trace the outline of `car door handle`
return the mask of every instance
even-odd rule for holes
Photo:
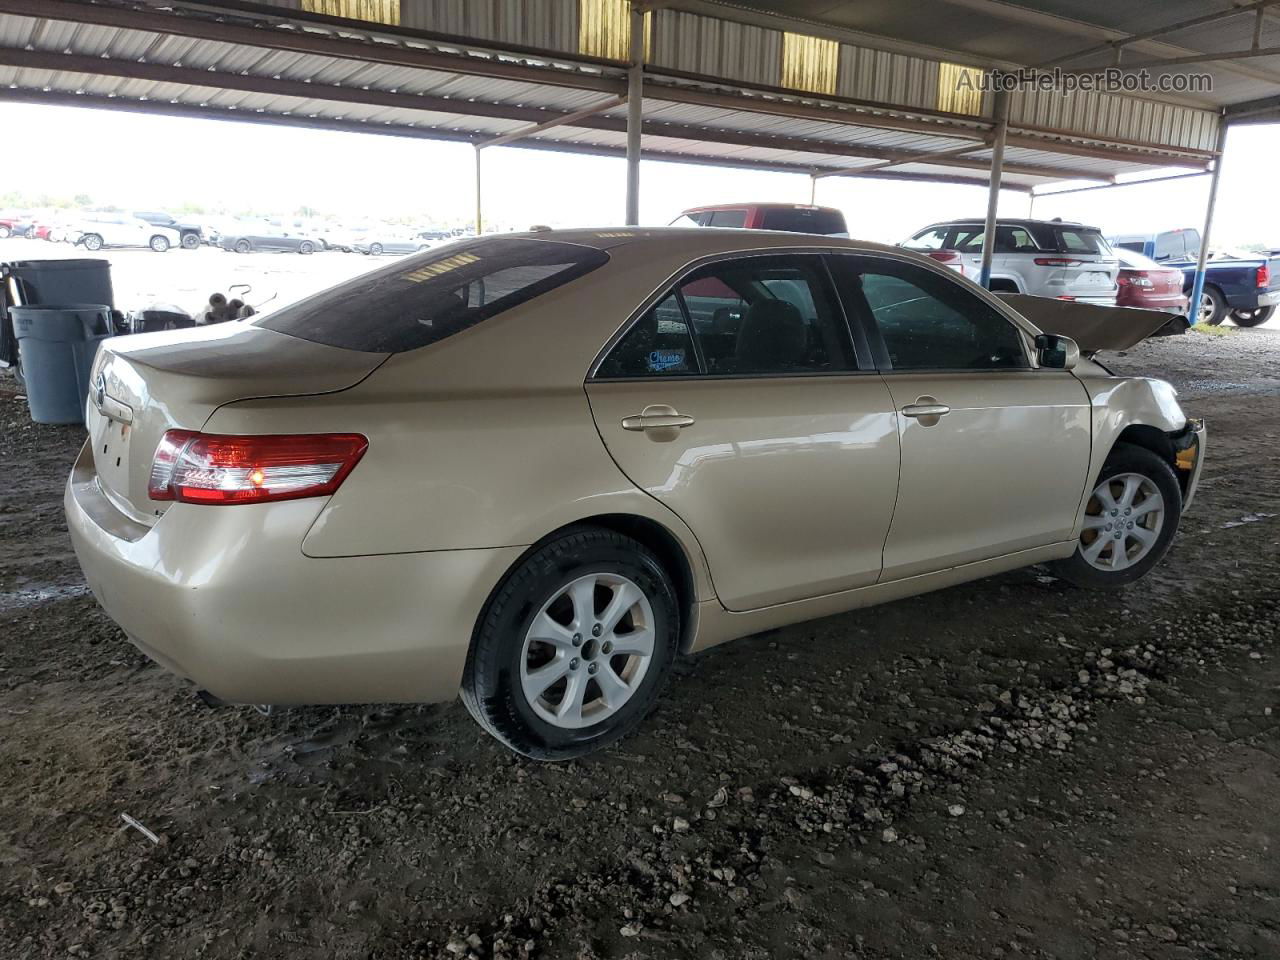
[[[950,407],[944,404],[933,402],[931,403],[914,403],[903,407],[901,411],[905,417],[917,418],[935,418],[947,415],[950,411]]]
[[[695,418],[680,414],[675,408],[664,404],[653,404],[645,407],[640,414],[622,418],[621,425],[624,430],[649,432],[654,439],[673,439],[680,429],[695,424]]]

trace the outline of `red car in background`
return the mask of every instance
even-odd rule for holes
[[[702,206],[685,210],[671,225],[773,230],[831,236],[849,237],[848,229],[843,213],[839,209],[807,205],[772,203],[743,203]]]
[[[1117,246],[1114,251],[1119,261],[1117,306],[1157,310],[1185,316],[1188,312],[1189,298],[1183,292],[1183,270],[1168,267],[1140,253]]]

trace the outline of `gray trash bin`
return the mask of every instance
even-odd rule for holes
[[[85,404],[93,360],[100,341],[112,334],[110,307],[103,305],[34,306],[25,305],[10,307],[32,419],[37,423],[60,424],[83,422]]]

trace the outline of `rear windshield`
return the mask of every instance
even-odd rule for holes
[[[1112,251],[1099,231],[1085,228],[1055,227],[1054,232],[1058,245],[1058,251],[1064,253],[1111,255]]]
[[[764,210],[761,225],[763,229],[823,235],[847,234],[847,227],[843,216],[839,211],[823,209],[789,208],[769,208]]]
[[[363,352],[390,353],[412,350],[442,340],[596,269],[608,260],[606,252],[576,244],[536,239],[495,237],[462,241],[409,257],[267,315],[255,322],[261,327],[322,344]]]

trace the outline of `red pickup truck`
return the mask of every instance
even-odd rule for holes
[[[843,215],[838,209],[808,205],[773,203],[744,203],[702,206],[685,210],[671,225],[680,226],[718,227],[773,230],[832,236],[849,237],[848,228]]]

